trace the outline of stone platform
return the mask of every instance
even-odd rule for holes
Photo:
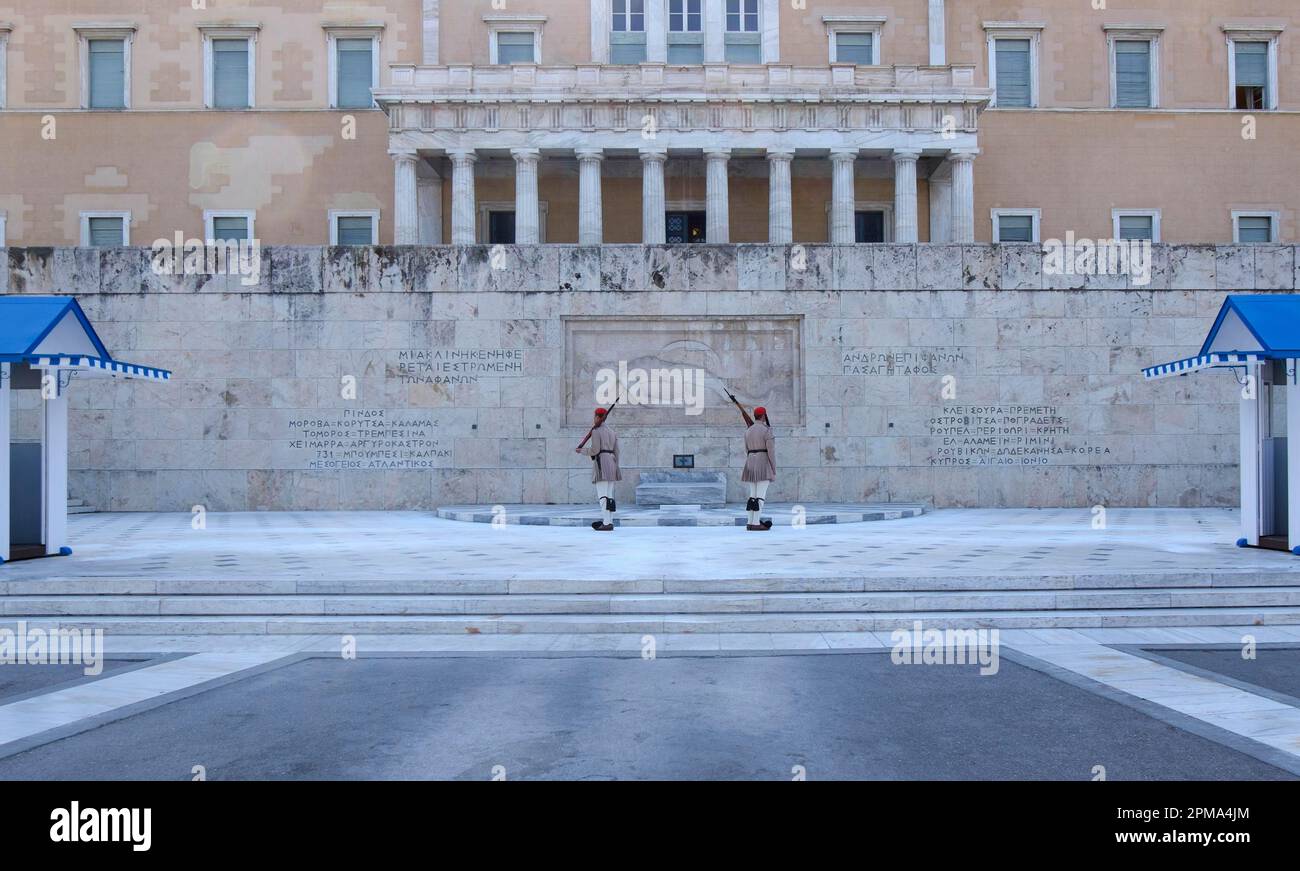
[[[826,503],[799,505],[788,503],[769,503],[761,516],[779,526],[795,526],[797,520],[809,525],[860,523],[918,517],[926,512],[927,507],[920,503]],[[582,527],[600,519],[602,515],[595,505],[466,505],[441,507],[437,512],[438,518],[465,522],[488,523],[494,522],[530,526]],[[718,507],[678,505],[656,507],[619,505],[615,516],[615,527],[734,527],[747,525],[747,513],[743,504],[731,504]]]
[[[889,633],[921,621],[927,628],[1112,629],[1300,626],[1300,559],[1282,552],[1236,548],[1237,513],[1218,509],[1110,509],[1102,529],[1089,508],[1048,510],[935,510],[899,522],[782,526],[760,536],[731,528],[650,527],[603,535],[576,528],[456,522],[425,512],[209,512],[205,529],[193,529],[190,513],[81,515],[69,518],[73,556],[0,565],[0,628],[16,628],[19,621],[48,628],[103,628],[108,636],[240,636],[242,646],[258,636],[312,636],[335,645],[341,635],[450,637],[709,636],[716,647],[722,635]]]

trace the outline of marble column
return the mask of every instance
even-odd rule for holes
[[[917,161],[920,155],[920,149],[895,149],[893,153],[895,186],[894,209],[895,226],[894,231],[894,241],[901,244],[915,243],[919,240],[917,189]]]
[[[794,154],[794,149],[768,149],[767,156],[769,168],[769,244],[791,244],[793,240],[792,199],[792,162]]]
[[[643,244],[664,244],[666,240],[666,208],[664,170],[667,157],[667,149],[643,148],[640,152],[643,168]]]
[[[584,148],[575,150],[579,168],[579,245],[598,245],[603,243],[603,220],[602,165],[604,157],[603,150],[596,148]]]
[[[712,244],[726,244],[730,242],[729,228],[730,223],[728,167],[731,150],[727,148],[705,148],[704,152],[706,167],[706,242]]]
[[[419,244],[440,245],[444,243],[443,226],[443,180],[440,174],[417,177],[417,198],[419,217]]]
[[[476,241],[476,210],[474,169],[477,158],[476,152],[472,149],[448,150],[448,156],[452,164],[453,185],[452,206],[452,245],[473,245]]]
[[[973,150],[967,151],[954,151],[949,158],[952,171],[952,189],[950,225],[952,229],[951,238],[953,242],[964,243],[972,243],[974,239],[973,160],[978,152]]]
[[[516,244],[525,245],[533,245],[540,244],[540,210],[538,190],[538,182],[540,150],[535,148],[514,148],[511,152],[516,164]]]
[[[396,245],[413,245],[419,243],[419,220],[417,178],[417,155],[413,152],[391,152],[395,170],[394,209],[394,240]]]
[[[832,169],[831,243],[842,245],[856,243],[855,212],[855,189],[854,166],[857,155],[857,149],[838,149],[831,152]]]

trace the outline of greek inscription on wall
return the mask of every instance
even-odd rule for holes
[[[449,467],[453,460],[452,440],[440,433],[440,421],[428,411],[395,411],[375,409],[314,412],[288,421],[289,436],[279,466],[312,470],[413,470]]]
[[[1058,406],[1000,405],[946,405],[927,421],[932,447],[928,461],[931,466],[1025,466],[1103,462],[1112,450],[1108,447],[1074,441],[1071,423]]]
[[[943,375],[968,366],[970,362],[963,348],[848,348],[841,355],[841,374],[846,376],[861,375],[872,377]]]
[[[399,378],[405,384],[456,384],[477,383],[481,377],[517,377],[524,374],[524,349],[467,349],[437,348],[401,350],[389,362],[387,368],[389,376]]]

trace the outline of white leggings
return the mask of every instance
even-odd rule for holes
[[[608,509],[608,505],[606,499],[612,500],[614,493],[614,482],[610,481],[600,481],[596,483],[596,489],[598,501],[603,513],[603,523],[611,526],[613,518],[613,512]]]
[[[760,507],[765,498],[768,487],[771,482],[766,480],[755,482],[748,482],[749,492],[750,498],[756,498],[760,500]],[[761,511],[748,511],[749,525],[758,525],[760,520]]]

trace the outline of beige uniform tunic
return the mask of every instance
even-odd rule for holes
[[[757,421],[746,430],[744,441],[747,454],[742,476],[742,482],[774,481],[776,473],[774,445],[774,438],[771,427],[759,421]]]
[[[585,450],[588,456],[593,457],[593,483],[605,481],[621,481],[621,476],[618,459],[618,442],[616,434],[605,424],[594,430]]]

